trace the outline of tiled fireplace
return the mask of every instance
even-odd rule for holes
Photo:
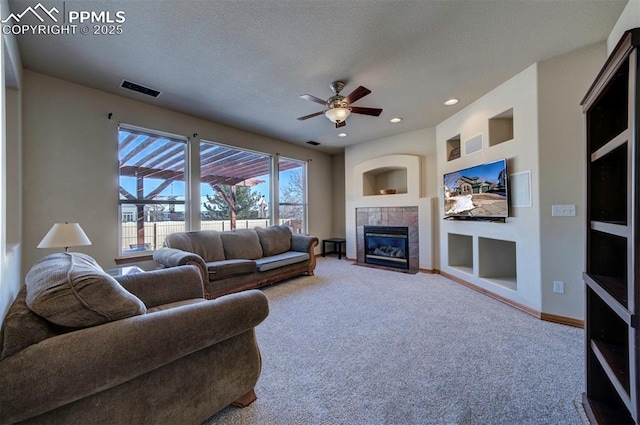
[[[357,262],[362,264],[379,266],[417,273],[419,269],[419,240],[418,207],[365,207],[356,209]]]
[[[434,260],[433,256],[435,243],[433,229],[434,206],[438,198],[422,197],[421,157],[414,155],[397,154],[372,158],[355,165],[351,174],[347,173],[346,192],[346,245],[348,258],[355,259],[358,264],[413,273],[433,270]],[[375,233],[390,235],[400,228],[406,229],[406,238],[387,237],[387,243],[382,239],[373,240],[372,252],[367,255],[366,250],[368,246],[365,242],[365,226],[378,226],[387,227],[386,232],[375,231]],[[404,253],[397,251],[402,244]],[[398,260],[399,256],[403,256],[407,259]],[[390,194],[388,189],[394,189]]]

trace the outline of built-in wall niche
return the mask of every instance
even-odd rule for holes
[[[517,290],[516,267],[516,243],[512,241],[501,240],[489,238],[478,237],[478,276],[483,279],[513,290]]]
[[[473,274],[473,236],[450,233],[448,235],[448,263],[449,267],[455,268],[461,271],[469,274]]]
[[[459,134],[446,141],[447,161],[452,161],[452,160],[460,158],[461,154],[460,152],[461,142],[460,134]]]
[[[511,140],[514,138],[513,117],[513,110],[512,108],[489,119],[489,146],[494,146]]]
[[[390,193],[382,193],[385,191],[395,191],[395,194],[407,194],[407,182],[408,180],[406,167],[382,167],[363,173],[363,196],[369,196],[386,194]]]

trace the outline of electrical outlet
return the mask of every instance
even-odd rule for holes
[[[564,282],[558,281],[554,281],[553,284],[553,292],[556,293],[563,294],[564,292]]]

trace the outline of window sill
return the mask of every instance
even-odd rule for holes
[[[118,257],[114,259],[116,265],[128,264],[141,262],[146,261],[152,261],[154,256],[150,253],[146,253],[144,254],[140,254],[123,257]]]

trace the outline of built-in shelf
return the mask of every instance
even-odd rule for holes
[[[460,158],[461,154],[461,138],[459,134],[446,141],[446,145],[447,161],[452,161],[452,160]]]
[[[363,196],[374,196],[381,195],[380,191],[385,190],[392,189],[396,191],[396,194],[407,194],[407,168],[399,167],[383,167],[363,173]],[[386,197],[391,195],[382,195]]]
[[[468,274],[473,274],[473,236],[450,233],[448,235],[448,265],[451,267]]]
[[[501,240],[482,237],[478,237],[478,273],[479,277],[490,282],[513,290],[517,290],[517,284],[516,243],[512,241]]]
[[[511,140],[514,138],[513,115],[513,109],[510,109],[489,119],[489,146],[494,146]]]

